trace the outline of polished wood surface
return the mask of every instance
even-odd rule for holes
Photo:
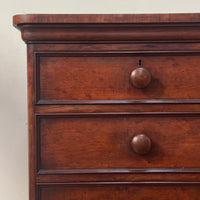
[[[138,68],[132,71],[131,74],[130,78],[132,83],[134,87],[139,88],[144,88],[148,86],[151,81],[151,75],[149,71],[146,69],[141,67],[139,68]]]
[[[36,41],[42,43],[41,41],[77,41],[75,40],[84,41],[149,41],[172,41],[195,40],[200,40],[200,26],[199,28],[200,14],[193,14],[128,14],[120,14],[96,15],[92,14],[84,15],[61,15],[35,14],[17,15],[13,17],[13,24],[21,30],[23,40],[27,42],[32,42]],[[81,24],[86,26],[81,26]]]
[[[53,171],[42,171],[36,176],[36,180],[38,184],[48,185],[48,184],[52,183],[52,179],[54,184],[61,185],[66,183],[83,182],[87,181],[90,182],[130,182],[136,183],[143,182],[149,183],[149,186],[152,179],[155,183],[164,182],[169,182],[169,180],[172,185],[175,182],[179,181],[180,184],[186,182],[200,182],[200,179],[199,170],[197,174],[197,170],[196,168],[196,173],[194,173],[194,168],[189,170],[193,172],[184,172],[189,169],[184,169],[180,168],[174,169],[176,168],[170,169],[161,169],[159,170],[163,172],[156,172],[156,174],[154,169],[150,169],[140,168],[142,169],[138,170],[131,169],[125,173],[122,173],[125,171],[117,169],[115,173],[102,173],[98,173],[98,171],[93,170],[93,173],[89,173],[88,174],[86,170],[78,170],[74,174],[72,170],[71,173],[65,173],[61,170],[59,174],[53,174]]]
[[[155,99],[154,101],[146,101],[146,105],[144,101],[139,101],[138,103],[132,104],[116,104],[112,105],[114,104],[98,105],[47,105],[39,105],[35,108],[35,112],[39,114],[58,113],[87,113],[89,112],[94,113],[103,112],[101,113],[108,112],[126,112],[141,113],[145,112],[146,113],[152,113],[154,112],[179,114],[190,113],[200,110],[200,106],[197,102],[189,103],[186,101],[176,100],[178,101],[174,103],[173,99],[171,101],[166,103],[165,101],[158,101],[158,103]]]
[[[13,18],[13,24],[16,26],[23,24],[38,24],[57,23],[59,24],[66,23],[110,23],[108,24],[117,23],[179,23],[188,22],[192,23],[199,22],[200,20],[200,14],[198,13],[194,13],[172,14],[167,13],[165,14],[112,14],[60,14],[27,14],[15,15]]]
[[[90,14],[84,15],[70,14],[33,14],[17,15],[13,17],[13,25],[21,31],[22,39],[26,42],[28,51],[28,86],[29,132],[29,172],[30,200],[69,200],[78,199],[82,200],[99,199],[162,199],[199,200],[200,182],[200,161],[199,157],[200,121],[200,86],[199,82],[200,72],[199,66],[200,44],[200,13],[191,14],[96,14]]]
[[[177,55],[173,53],[169,55],[163,55],[162,53],[154,55],[148,54],[137,56],[133,53],[128,53],[128,55],[124,52],[114,53],[109,52],[105,53],[67,53],[53,54],[40,54],[37,61],[37,89],[38,101],[45,103],[53,103],[59,100],[57,103],[68,103],[69,100],[76,100],[75,105],[78,100],[120,100],[149,99],[199,99],[200,84],[198,84],[200,75],[199,66],[200,59],[199,54],[195,55],[191,55],[190,53],[184,53],[184,55]],[[132,73],[133,70],[138,70],[138,61],[143,60],[143,66],[147,70],[139,70],[139,72],[135,74]],[[148,87],[141,89],[135,88],[132,83],[139,87],[140,84]],[[149,77],[151,73],[152,78]]]
[[[74,27],[73,26],[64,24],[59,26],[55,26],[51,25],[45,26],[41,29],[41,25],[29,25],[19,26],[21,29],[22,38],[25,42],[30,43],[43,43],[40,41],[45,41],[48,43],[57,41],[62,42],[69,43],[73,41],[79,41],[81,42],[86,41],[94,44],[97,40],[100,44],[101,41],[113,43],[113,41],[125,41],[123,42],[132,41],[136,42],[140,41],[144,41],[148,42],[153,41],[187,41],[200,40],[200,26],[197,24],[190,25],[181,23],[180,25],[176,24],[172,24],[171,26],[162,26],[162,24],[154,25],[148,25],[144,26],[132,24],[126,26],[117,24],[111,25],[98,25],[92,24],[85,27],[78,25]]]
[[[151,139],[147,136],[143,134],[138,134],[140,135],[136,135],[132,138],[131,145],[134,151],[135,152],[139,154],[145,154],[149,153],[149,152],[151,148]]]
[[[39,199],[42,200],[55,200],[53,199],[62,200],[64,199],[69,200],[80,199],[95,200],[93,199],[103,200],[107,199],[112,200],[121,200],[128,199],[132,200],[139,199],[148,199],[148,200],[152,199],[167,200],[172,199],[183,200],[181,199],[188,200],[199,200],[200,191],[199,189],[200,185],[193,186],[189,185],[179,185],[179,184],[171,186],[167,185],[153,185],[149,186],[144,184],[145,185],[132,185],[130,184],[126,185],[120,184],[118,185],[81,185],[63,186],[57,187],[59,186],[40,187],[40,195]]]
[[[78,115],[60,116],[40,116],[38,124],[40,130],[38,134],[39,139],[38,143],[40,151],[39,153],[40,157],[38,169],[47,170],[92,169],[110,169],[119,168],[123,169],[130,168],[153,168],[189,167],[198,167],[200,161],[198,153],[200,149],[198,144],[200,137],[198,134],[200,127],[199,115],[193,116],[166,116],[158,115],[146,116],[128,115],[120,113],[118,115],[114,114],[108,114]],[[152,144],[151,148],[151,143],[147,137],[151,138]],[[140,155],[140,153],[148,153],[145,155]],[[132,145],[136,152],[132,151]],[[136,141],[131,140],[135,137]]]

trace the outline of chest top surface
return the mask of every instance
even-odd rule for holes
[[[186,14],[35,14],[15,15],[13,18],[13,23],[15,27],[21,30],[22,34],[22,38],[25,42],[42,41],[114,41],[171,41],[200,40],[200,14],[196,13],[191,14]]]
[[[15,15],[13,18],[13,23],[16,27],[17,26],[24,24],[51,24],[80,23],[96,23],[100,24],[105,23],[133,23],[137,24],[142,23],[189,23],[187,22],[193,23],[200,22],[200,14],[198,13],[184,13],[180,14],[178,13],[176,14],[27,14]]]

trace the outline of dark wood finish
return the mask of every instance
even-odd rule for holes
[[[33,54],[33,45],[29,44],[27,47],[27,51],[28,69],[28,74],[27,72],[28,78],[28,125],[29,136],[28,134],[29,142],[29,198],[30,200],[34,200],[37,198],[36,183],[35,177],[35,173],[37,169],[37,157],[35,156],[35,152],[37,152],[37,148],[36,150],[37,145],[36,134],[35,135],[36,131],[35,122],[36,124],[35,117],[34,106],[35,100],[34,102],[35,95],[34,97],[35,85],[34,75],[35,71],[34,68],[35,64],[35,60],[33,58],[32,60]]]
[[[148,182],[152,181],[159,182],[166,182],[170,180],[172,182],[178,182],[176,181],[183,182],[199,182],[200,178],[199,171],[195,173],[185,173],[185,171],[181,169],[179,169],[179,171],[174,169],[170,171],[171,170],[166,170],[166,172],[164,173],[151,173],[152,168],[148,170],[144,169],[143,168],[144,173],[132,170],[132,174],[130,171],[126,173],[95,173],[88,173],[66,174],[62,173],[58,174],[52,174],[53,172],[52,171],[48,173],[42,173],[38,175],[37,176],[37,180],[38,184],[45,184],[52,183],[52,182],[57,184],[61,183],[63,184],[67,182],[83,182],[87,180],[87,181],[92,182],[123,182],[121,181],[130,182],[140,182],[144,181],[148,183]],[[173,171],[173,173],[170,172]]]
[[[184,112],[189,112],[187,111],[194,112],[200,110],[200,105],[196,103],[191,104],[183,102],[178,104],[178,102],[174,104],[175,103],[163,103],[163,102],[159,104],[155,104],[151,103],[151,105],[142,103],[143,104],[125,105],[109,105],[111,104],[103,105],[47,105],[49,106],[43,105],[39,105],[35,108],[35,112],[39,114],[40,113],[79,113],[79,112],[83,113],[92,112],[90,113],[105,112],[173,112],[177,113]]]
[[[182,53],[199,53],[200,51],[200,42],[198,41],[190,43],[191,42],[183,42],[185,43],[177,42],[169,42],[165,41],[159,42],[154,41],[146,42],[134,42],[132,41],[124,42],[117,41],[119,42],[89,42],[91,41],[84,42],[86,41],[69,42],[51,41],[51,43],[46,42],[48,41],[44,41],[41,44],[38,40],[37,45],[34,45],[34,50],[35,54],[44,53],[44,52],[48,53],[69,52],[75,52],[79,53],[84,52],[102,52],[106,51],[111,52],[115,51],[128,52],[132,51],[136,54],[143,53],[150,53],[156,55],[154,54],[161,53],[170,53],[168,52],[175,53],[179,52]]]
[[[29,14],[15,15],[13,18],[13,23],[16,27],[22,24],[50,24],[55,23],[59,24],[66,23],[72,24],[79,23],[106,23],[110,24],[115,23],[140,23],[138,24],[145,23],[179,23],[195,23],[195,22],[199,23],[200,18],[200,14],[198,13],[168,14],[164,14],[111,14],[58,14]]]
[[[132,83],[134,87],[139,88],[144,88],[148,86],[151,81],[151,75],[149,71],[146,69],[141,67],[139,68],[138,68],[134,70],[131,72],[131,76],[130,78]]]
[[[56,104],[63,103],[68,104],[69,100],[76,104],[75,100],[125,100],[123,102],[140,99],[199,99],[200,84],[197,84],[200,76],[199,65],[200,58],[199,54],[191,55],[188,52],[183,55],[177,55],[173,54],[167,55],[158,54],[154,55],[150,54],[137,56],[133,53],[112,53],[108,52],[106,53],[82,53],[40,54],[37,58],[38,62],[37,67],[37,97],[40,103],[53,103],[57,100]],[[139,70],[140,72],[136,74],[131,73],[134,69],[138,70],[137,66],[139,60],[143,60],[143,65],[149,72],[149,74],[145,69],[145,80],[138,80],[143,78],[143,74],[144,70]],[[149,85],[148,87],[141,89],[133,87],[130,80],[130,75],[133,84],[143,87]],[[150,72],[152,76],[152,80],[150,79]]]
[[[127,184],[127,185],[120,184],[118,185],[78,185],[56,186],[42,186],[38,189],[40,190],[39,196],[39,200],[56,200],[54,199],[61,200],[65,199],[67,200],[80,199],[95,200],[93,199],[103,200],[107,199],[112,200],[123,200],[127,198],[131,200],[140,199],[152,199],[167,200],[172,199],[183,200],[181,199],[188,200],[199,200],[200,190],[199,191],[200,185],[193,186],[195,185],[181,185],[177,184],[172,186],[166,185],[153,185],[149,186],[144,184],[136,185]]]
[[[18,15],[14,16],[13,21],[14,25],[22,31],[22,37],[26,42],[31,41],[39,41],[43,40],[50,41],[56,40],[57,41],[72,41],[76,40],[97,41],[117,41],[115,40],[127,41],[131,40],[138,41],[153,41],[160,40],[158,41],[169,40],[200,40],[200,35],[199,31],[200,29],[199,24],[200,14],[166,14],[158,15],[160,14],[132,15],[68,15],[28,15]],[[85,26],[80,26],[81,23]]]
[[[22,32],[22,38],[25,42],[34,41],[32,42],[47,41],[89,41],[134,41],[164,41],[162,40],[169,41],[183,41],[200,40],[200,26],[195,24],[194,24],[192,28],[186,24],[180,25],[181,26],[175,25],[177,26],[165,26],[167,27],[160,26],[156,27],[155,25],[145,27],[137,27],[137,25],[130,25],[126,27],[118,25],[113,26],[109,25],[104,25],[104,27],[100,27],[96,25],[91,25],[91,27],[77,27],[73,28],[69,25],[63,25],[63,27],[49,27],[48,25],[41,28],[36,26],[35,28],[28,25],[24,25],[21,30]]]
[[[134,151],[135,152],[139,154],[145,154],[149,153],[149,152],[151,148],[151,139],[147,136],[143,134],[138,134],[140,135],[136,135],[132,138],[131,145]]]
[[[158,199],[164,200],[170,199],[193,200],[199,199],[200,193],[200,160],[198,155],[200,151],[199,142],[200,132],[200,86],[199,82],[200,72],[199,64],[200,46],[200,14],[145,14],[79,15],[75,14],[65,15],[33,14],[13,16],[13,25],[21,31],[23,41],[27,42],[28,52],[28,87],[29,121],[29,146],[30,200],[67,200],[78,199],[82,200],[99,199]]]
[[[76,116],[50,116],[39,117],[39,122],[38,126],[40,131],[38,135],[39,139],[40,159],[38,168],[46,170],[92,169],[99,168],[111,169],[120,168],[161,167],[198,167],[199,161],[199,157],[198,153],[200,150],[198,143],[200,138],[198,131],[200,127],[199,115],[193,116],[155,116],[133,116],[135,115],[124,116],[121,114],[118,116],[113,116],[93,114],[94,115]],[[133,152],[131,145],[133,145],[132,138],[138,134],[146,134],[152,140],[152,147],[150,152],[146,155],[139,155]],[[150,150],[150,143],[147,138],[141,137],[134,144],[134,149],[139,153],[144,153]]]

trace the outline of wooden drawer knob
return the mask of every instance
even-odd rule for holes
[[[142,68],[138,68],[132,71],[131,74],[130,78],[131,82],[132,83],[134,87],[139,88],[144,88],[148,86],[151,80],[151,76],[150,72],[146,69],[141,67]]]
[[[145,154],[149,152],[151,148],[151,141],[149,137],[143,134],[139,134],[139,135],[134,136],[131,142],[132,147],[134,152],[138,153],[139,154]]]

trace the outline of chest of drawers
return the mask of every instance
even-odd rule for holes
[[[28,65],[29,144],[30,200],[122,200],[126,199],[133,200],[153,199],[166,200],[170,199],[199,200],[200,196],[200,55],[200,14],[162,14],[86,15],[57,15],[27,14],[14,16],[13,23],[21,32],[22,38],[27,43]]]

